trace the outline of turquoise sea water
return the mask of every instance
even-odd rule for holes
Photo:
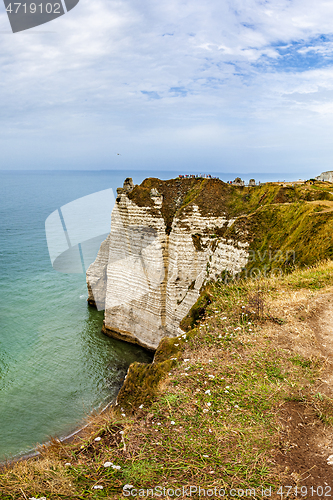
[[[121,186],[126,175],[132,175],[135,182],[139,182],[150,174],[146,172],[103,172],[0,172],[0,460],[31,450],[38,443],[45,442],[52,436],[63,437],[78,427],[92,410],[102,408],[115,397],[129,364],[135,360],[147,361],[151,358],[140,348],[109,338],[100,333],[104,314],[87,306],[87,294],[84,274],[62,274],[52,269],[46,242],[44,224],[49,214],[61,206],[75,199],[100,190]]]
[[[145,177],[156,176],[162,179],[175,177],[178,172],[121,171],[23,172],[10,172],[0,171],[0,461],[29,451],[38,443],[45,442],[52,436],[63,437],[81,425],[88,414],[94,409],[100,409],[114,399],[129,364],[135,360],[149,361],[147,353],[140,348],[111,339],[100,333],[104,314],[86,306],[87,293],[84,274],[60,274],[52,268],[47,248],[44,225],[47,217],[61,206],[86,195],[105,189],[121,187],[125,177],[132,176],[135,183],[140,183]],[[237,174],[214,174],[225,180],[234,178]]]

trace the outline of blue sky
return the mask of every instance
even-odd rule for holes
[[[322,0],[215,0],[166,0],[140,2],[132,0],[82,0],[72,11],[52,22],[25,32],[12,34],[4,8],[0,12],[0,117],[0,133],[1,169],[141,169],[218,172],[253,172],[272,173],[282,178],[309,178],[333,167],[333,3]]]

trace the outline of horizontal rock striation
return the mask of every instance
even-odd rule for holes
[[[111,217],[111,232],[102,245],[95,261],[86,272],[90,304],[95,304],[98,309],[105,309],[104,332],[113,337],[139,344],[154,351],[163,337],[172,337],[182,333],[178,325],[199,297],[201,288],[210,280],[216,280],[225,270],[234,276],[245,267],[248,259],[248,243],[241,239],[226,239],[225,234],[236,220],[229,215],[227,205],[223,203],[223,190],[226,185],[219,180],[181,179],[162,181],[147,178],[140,186],[134,186],[127,178],[123,188],[118,189],[118,196]]]

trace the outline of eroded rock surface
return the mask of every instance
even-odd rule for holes
[[[87,270],[87,279],[90,303],[105,311],[104,330],[108,335],[142,345],[152,350],[156,349],[161,339],[166,336],[172,337],[181,333],[179,324],[198,298],[202,287],[207,281],[217,279],[224,270],[235,276],[246,265],[248,258],[248,243],[240,238],[236,241],[224,238],[224,234],[234,222],[222,200],[214,197],[224,183],[210,180],[210,191],[205,190],[208,180],[192,179],[176,179],[169,181],[160,181],[156,179],[147,179],[139,186],[134,187],[130,179],[125,179],[124,188],[117,189],[118,195],[111,217],[111,230],[109,236],[102,244],[96,260]]]

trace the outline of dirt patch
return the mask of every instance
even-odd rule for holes
[[[327,465],[327,457],[333,453],[333,436],[325,427],[323,423],[318,418],[314,409],[308,407],[300,402],[286,402],[282,408],[279,417],[282,429],[281,435],[280,448],[276,458],[276,462],[283,470],[287,477],[293,479],[295,485],[304,486],[308,487],[308,493],[307,497],[318,498],[325,495],[316,494],[322,492],[318,487],[332,486],[333,478],[333,465]],[[309,488],[314,487],[313,495]]]

